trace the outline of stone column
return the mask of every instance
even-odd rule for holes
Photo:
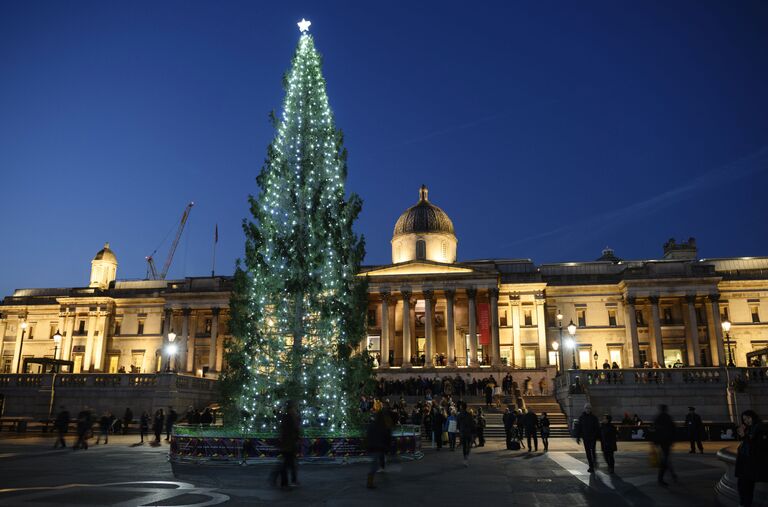
[[[454,310],[455,292],[452,288],[445,291],[446,301],[446,324],[447,344],[448,366],[452,367],[456,366],[455,328]]]
[[[474,366],[479,363],[478,360],[478,342],[476,320],[476,294],[477,292],[475,288],[466,289],[468,300],[468,324],[469,334],[470,356],[467,360],[467,366]]]
[[[630,366],[636,368],[643,367],[640,363],[640,353],[638,333],[637,329],[636,310],[635,306],[636,300],[634,297],[628,297],[625,301],[625,328],[626,338],[629,348],[631,362]]]
[[[382,291],[381,294],[381,327],[380,350],[381,360],[379,366],[382,368],[389,368],[389,345],[390,337],[389,314],[389,303],[390,293],[387,291]]]
[[[434,311],[433,302],[434,292],[431,290],[424,290],[423,294],[425,301],[425,367],[434,367],[433,359],[434,349]]]
[[[4,357],[3,356],[4,343],[4,339],[7,327],[7,322],[6,318],[4,318],[0,317],[0,358]],[[1,373],[5,373],[7,372],[3,372]]]
[[[194,346],[190,347],[189,328],[189,318],[191,311],[189,308],[182,308],[182,325],[181,340],[183,353],[180,353],[180,357],[184,362],[184,372],[193,372]]]
[[[513,356],[512,365],[518,367],[523,367],[523,359],[521,338],[520,325],[520,299],[518,295],[511,295],[510,298],[512,318],[513,334]]]
[[[169,341],[168,338],[171,328],[172,310],[169,308],[164,308],[164,316],[162,334],[161,357],[161,372],[167,371],[169,367],[169,358],[166,349]]]
[[[220,309],[216,307],[212,309],[212,318],[210,339],[209,360],[209,372],[217,372],[217,367],[216,362],[217,358],[218,336],[218,328]]]
[[[94,333],[94,347],[93,355],[94,371],[105,371],[105,364],[107,344],[107,332],[110,315],[107,311],[103,316],[100,311],[96,318],[96,330]]]
[[[661,367],[665,367],[663,351],[663,345],[659,311],[659,296],[650,296],[651,308],[652,329],[653,337],[651,342],[653,355],[653,361],[657,362]]]
[[[57,327],[56,331],[62,336],[62,338],[58,346],[58,351],[54,350],[54,358],[59,360],[63,358],[65,339],[64,335],[65,331],[66,318],[64,314],[60,313],[58,318]],[[0,357],[2,357],[2,343],[0,343]],[[0,342],[2,339],[3,333],[0,331]],[[0,322],[0,328],[2,325]]]
[[[65,360],[71,360],[71,354],[73,346],[73,338],[76,316],[71,314],[70,316],[66,317],[66,321],[65,328],[64,332],[65,334],[62,341],[62,353],[60,357]]]
[[[22,329],[21,323],[22,323],[24,319],[21,315],[17,320],[17,328],[16,339],[14,345],[14,353],[12,363],[12,373],[21,373],[21,369],[24,368],[19,359],[23,353],[22,346],[22,335],[23,333],[26,340],[26,330]]]
[[[701,366],[700,355],[700,350],[698,330],[698,325],[695,308],[696,295],[686,295],[688,317],[687,319],[686,336],[688,341],[687,345],[688,359],[688,366]]]
[[[727,358],[723,338],[719,304],[720,294],[713,294],[709,296],[710,303],[707,308],[708,312],[708,329],[710,349],[713,366],[723,366],[727,364]]]
[[[492,366],[496,367],[501,365],[500,356],[499,328],[498,309],[498,300],[499,292],[498,288],[491,288],[489,291],[490,315],[491,337],[491,362]]]
[[[401,294],[403,303],[402,324],[403,331],[402,332],[402,348],[403,358],[402,367],[406,368],[412,366],[410,361],[411,359],[411,331],[410,322],[411,304],[410,300],[411,294],[411,290],[401,290]]]
[[[94,336],[94,333],[96,325],[96,317],[93,312],[89,312],[88,325],[85,350],[83,361],[83,368],[84,372],[91,372],[93,367]]]
[[[539,366],[542,367],[546,366],[548,362],[547,352],[546,323],[546,319],[544,306],[545,300],[543,294],[537,294],[535,300],[538,338],[539,346]]]

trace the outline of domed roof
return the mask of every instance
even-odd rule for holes
[[[444,211],[428,201],[428,190],[426,186],[422,185],[420,189],[420,199],[417,204],[409,208],[400,216],[395,225],[393,235],[396,236],[404,234],[417,233],[443,233],[455,235],[452,221]]]
[[[109,244],[107,241],[104,246],[96,255],[93,260],[95,261],[100,260],[117,263],[116,257],[113,251],[109,248]]]

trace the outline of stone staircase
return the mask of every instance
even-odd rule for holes
[[[532,408],[537,415],[541,416],[542,412],[546,412],[550,422],[550,438],[559,438],[570,437],[567,418],[554,396],[529,396],[524,398],[526,407]]]

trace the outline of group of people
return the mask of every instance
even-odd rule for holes
[[[502,418],[504,426],[507,445],[507,449],[513,449],[513,442],[517,442],[521,448],[526,448],[528,452],[533,451],[538,451],[538,437],[541,436],[542,443],[545,453],[548,449],[550,430],[550,421],[546,412],[543,412],[540,418],[531,407],[525,413],[522,408],[516,410],[510,406],[505,411]],[[524,437],[527,442],[527,447],[523,441]]]
[[[130,408],[126,408],[122,418],[117,418],[109,409],[97,418],[93,413],[92,409],[86,406],[79,412],[74,420],[77,439],[72,446],[73,450],[88,449],[88,441],[96,434],[96,446],[103,440],[104,444],[108,444],[110,435],[117,434],[127,434],[134,423],[134,413]],[[141,444],[147,439],[151,431],[155,438],[151,441],[156,445],[160,445],[163,432],[165,432],[165,440],[169,441],[174,426],[180,419],[178,413],[170,405],[166,411],[161,408],[152,413],[146,409],[138,418],[138,428]],[[62,404],[53,424],[57,437],[53,448],[66,447],[66,436],[73,420],[69,411]],[[190,406],[181,420],[188,424],[207,426],[215,424],[215,415],[209,407],[199,410]],[[98,428],[94,433],[94,426]]]

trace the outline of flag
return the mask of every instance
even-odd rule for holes
[[[217,243],[218,241],[218,226],[216,223],[215,230],[215,241],[213,242]]]

